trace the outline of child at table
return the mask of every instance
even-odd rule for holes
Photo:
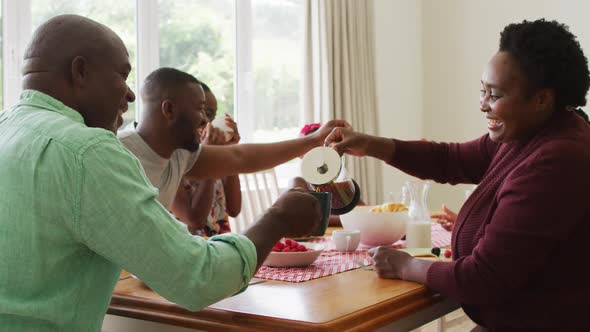
[[[220,234],[231,232],[229,221],[229,217],[235,217],[240,213],[242,200],[240,181],[237,174],[217,179],[207,179],[196,181],[184,177],[172,205],[172,212],[181,220],[186,223],[191,234],[209,237]],[[228,114],[222,115],[226,127],[231,128],[231,139],[228,139],[222,130],[211,125],[217,115],[217,99],[207,84],[201,82],[205,95],[205,114],[209,123],[201,136],[201,144],[206,145],[225,145],[238,144],[240,140],[237,124]]]

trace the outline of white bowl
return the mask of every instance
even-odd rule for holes
[[[299,243],[302,245],[311,250],[310,251],[294,252],[271,252],[266,259],[263,264],[263,265],[271,267],[296,267],[307,266],[311,264],[319,257],[321,253],[324,249],[324,246],[320,244],[308,243]]]
[[[361,237],[360,242],[365,245],[370,246],[390,245],[399,240],[406,234],[406,225],[409,219],[408,215],[408,211],[396,212],[369,212],[375,206],[358,206],[350,212],[339,216],[344,229],[355,229],[361,231]]]

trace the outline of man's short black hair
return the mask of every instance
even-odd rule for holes
[[[157,93],[159,98],[168,98],[183,85],[187,83],[194,83],[202,85],[200,81],[192,75],[176,69],[167,67],[163,67],[155,70],[146,77],[142,90],[142,99],[148,99],[153,97],[157,97],[153,95]]]

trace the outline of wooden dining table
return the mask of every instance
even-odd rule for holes
[[[191,312],[165,299],[150,289],[138,279],[124,277],[117,284],[113,294],[108,314],[207,331],[370,331],[374,330],[409,331],[455,310],[459,307],[456,303],[443,298],[429,290],[424,285],[405,281],[379,278],[374,271],[364,268],[360,268],[300,283],[256,279],[252,279],[249,286],[244,292],[211,305],[197,312]]]

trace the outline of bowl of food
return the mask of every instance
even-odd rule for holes
[[[263,265],[270,267],[301,267],[310,265],[319,257],[324,248],[324,246],[320,244],[310,243],[304,243],[306,242],[299,243],[294,240],[287,239],[276,244],[273,249],[264,262]]]
[[[401,239],[406,234],[406,226],[409,219],[407,208],[401,204],[395,203],[388,203],[378,206],[358,206],[350,212],[340,216],[343,228],[351,230],[354,229],[359,230],[361,234],[360,243],[367,246],[375,246],[390,245]]]

